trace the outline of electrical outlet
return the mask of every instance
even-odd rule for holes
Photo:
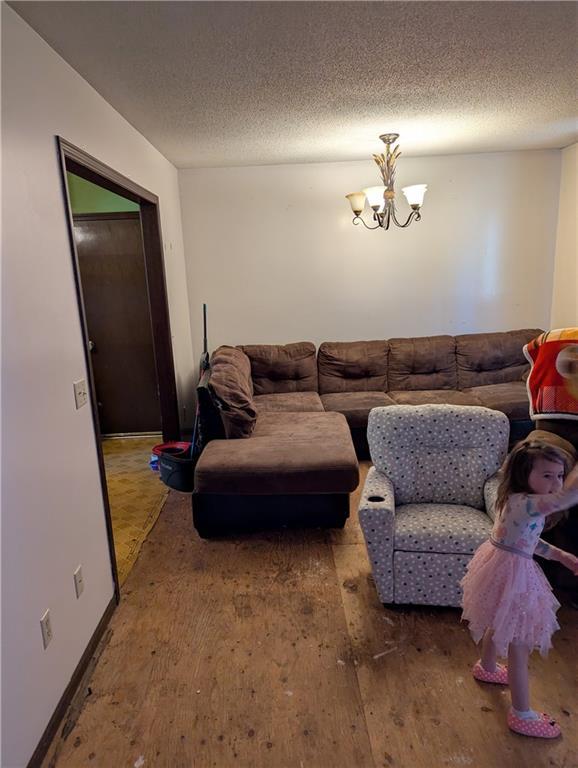
[[[50,616],[50,612],[51,611],[47,610],[40,620],[43,644],[44,649],[46,649],[52,639],[53,634],[52,629]]]
[[[82,570],[82,566],[80,564],[73,574],[75,587],[76,597],[79,598],[84,590],[84,582]]]
[[[77,410],[87,404],[88,398],[88,393],[86,379],[82,379],[77,381],[73,382],[75,401]]]

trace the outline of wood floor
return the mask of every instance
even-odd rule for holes
[[[555,637],[555,648],[546,661],[532,657],[533,701],[560,720],[565,735],[555,742],[542,742],[511,734],[504,725],[509,696],[499,688],[474,682],[468,669],[478,656],[456,609],[385,608],[378,602],[356,514],[357,493],[352,499],[352,517],[344,530],[270,533],[209,542],[199,539],[192,527],[189,497],[172,492],[126,583],[122,601],[111,622],[107,640],[92,673],[80,690],[80,696],[48,754],[43,766],[126,768],[437,768],[443,766],[471,766],[477,768],[576,768],[578,762],[576,651],[578,612],[566,606],[558,614],[563,628]]]

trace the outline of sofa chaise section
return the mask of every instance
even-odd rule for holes
[[[264,412],[259,414],[255,430],[249,439],[227,440],[213,440],[205,448],[195,469],[195,490],[192,503],[194,524],[201,536],[216,535],[223,531],[286,526],[310,526],[339,527],[344,525],[349,513],[349,494],[357,487],[359,480],[358,463],[345,418],[342,414],[321,412],[299,413]]]
[[[223,433],[212,433],[195,467],[195,489],[192,500],[194,524],[201,536],[212,536],[231,531],[286,526],[343,526],[349,514],[349,493],[358,486],[359,468],[346,419],[342,414],[325,412],[317,390],[317,366],[315,346],[307,341],[285,345],[255,345],[240,347],[219,347],[212,356],[211,367],[216,360],[215,371],[204,384],[199,401],[203,403],[202,424],[215,423],[215,414],[206,413],[215,404],[225,425]],[[243,418],[236,412],[240,407]]]

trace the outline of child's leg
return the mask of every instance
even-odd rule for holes
[[[497,663],[497,653],[493,638],[493,629],[487,628],[482,639],[481,658],[473,666],[472,671],[474,678],[481,682],[499,684],[504,685],[508,684],[508,669],[502,665]]]
[[[489,672],[495,672],[497,658],[496,649],[493,640],[493,629],[487,629],[484,634],[482,642],[481,664],[484,669]]]
[[[512,705],[514,709],[520,712],[525,712],[530,709],[529,698],[529,675],[528,670],[529,648],[525,645],[517,643],[510,643],[508,650],[508,666]]]
[[[561,732],[560,726],[548,714],[535,712],[530,709],[529,698],[529,685],[528,662],[530,650],[527,646],[519,643],[511,643],[508,649],[509,671],[509,678],[512,706],[508,714],[507,722],[510,729],[515,732],[526,736],[551,739],[560,736]]]

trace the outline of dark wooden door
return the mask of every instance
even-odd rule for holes
[[[153,345],[140,219],[139,213],[118,213],[114,214],[90,214],[74,216],[74,232],[78,256],[91,353],[100,424],[101,434],[135,433],[161,430],[161,414]]]

